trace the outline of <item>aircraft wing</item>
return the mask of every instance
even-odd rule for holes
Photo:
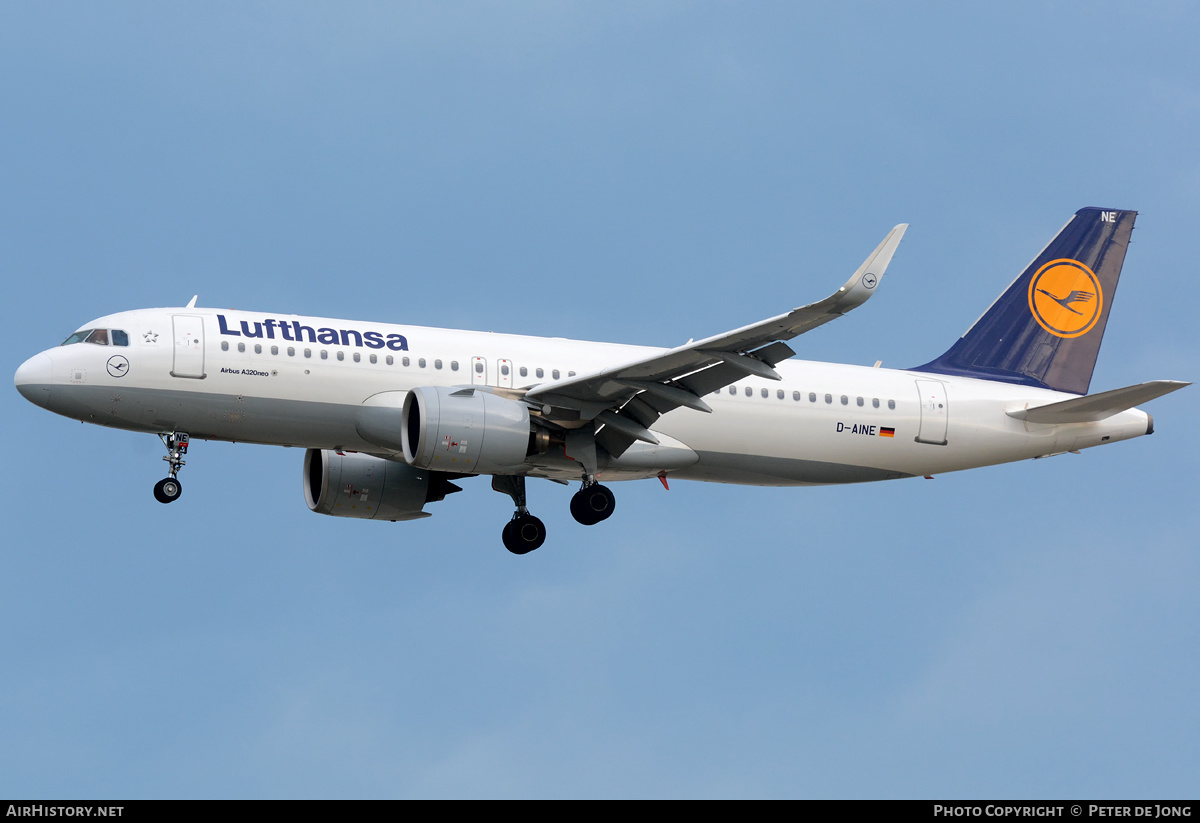
[[[597,440],[616,456],[635,440],[657,443],[649,428],[663,413],[682,406],[705,412],[711,411],[701,397],[750,375],[780,380],[772,366],[796,353],[784,342],[845,314],[866,302],[873,295],[907,228],[907,224],[896,225],[841,288],[827,298],[754,324],[690,343],[648,357],[571,378],[533,387],[524,396],[532,401],[577,411],[584,420],[595,419],[606,426]]]

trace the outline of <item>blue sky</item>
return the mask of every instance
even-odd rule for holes
[[[306,511],[299,451],[207,442],[191,448],[180,503],[164,508],[149,493],[164,471],[156,438],[71,423],[6,392],[0,402],[10,441],[2,485],[7,538],[0,559],[0,795],[37,797],[1196,797],[1200,742],[1196,389],[1155,400],[1156,436],[1072,455],[920,480],[813,490],[621,483],[615,517],[589,530],[569,519],[569,488],[531,484],[531,506],[551,530],[545,548],[518,559],[498,542],[511,505],[479,478],[416,524],[348,523]],[[1078,207],[1094,205],[1141,211],[1091,389],[1200,374],[1191,299],[1200,180],[1199,10],[1187,3],[855,4],[583,3],[73,3],[0,5],[0,265],[7,291],[0,346],[10,370],[94,317],[129,308],[183,304],[198,292],[201,305],[660,345],[725,331],[821,297],[840,284],[895,223],[912,224],[877,300],[797,342],[801,358],[905,367],[946,350]]]

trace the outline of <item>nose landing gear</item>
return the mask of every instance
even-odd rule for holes
[[[172,432],[159,435],[169,454],[161,458],[169,463],[169,475],[154,485],[154,498],[164,504],[177,500],[181,495],[182,487],[177,478],[177,474],[185,463],[182,457],[186,454],[189,443],[189,435],[184,432]]]

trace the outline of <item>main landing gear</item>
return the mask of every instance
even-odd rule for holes
[[[615,497],[611,490],[593,480],[589,483],[585,481],[583,487],[571,498],[570,509],[571,513],[575,520],[584,525],[594,525],[610,517],[615,507]]]
[[[502,539],[505,546],[510,552],[520,555],[525,554],[538,548],[544,543],[546,536],[546,528],[541,520],[527,511],[518,511],[505,526],[502,533]]]
[[[154,498],[164,504],[175,501],[180,497],[182,489],[181,485],[177,478],[177,474],[185,463],[181,456],[186,455],[189,442],[189,435],[184,432],[173,432],[159,435],[168,451],[168,455],[161,458],[169,463],[169,475],[154,485]]]
[[[502,538],[505,547],[511,552],[518,555],[525,554],[540,547],[546,539],[546,528],[541,520],[528,512],[526,506],[525,477],[518,475],[507,476],[499,475],[493,477],[492,485],[494,490],[507,494],[511,497],[516,507],[515,513],[503,529]]]
[[[525,554],[539,548],[546,540],[546,528],[543,522],[529,512],[526,506],[525,477],[516,475],[511,476],[497,475],[492,478],[492,489],[510,495],[517,509],[502,531],[502,539],[506,549],[515,554]],[[584,482],[584,486],[571,499],[570,510],[576,521],[585,525],[593,525],[608,518],[615,509],[615,497],[609,489],[593,480]]]

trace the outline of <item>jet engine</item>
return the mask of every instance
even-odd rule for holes
[[[405,460],[415,467],[454,473],[484,474],[509,473],[523,465],[528,455],[544,448],[531,423],[528,408],[521,403],[476,388],[418,387],[409,392],[403,402],[401,438]]]
[[[304,463],[304,491],[307,504],[311,511],[334,516],[395,521],[410,520],[431,516],[421,510],[425,504],[442,500],[448,494],[462,490],[438,472],[417,468],[395,460],[389,460],[358,453],[342,453],[326,450],[308,449]]]

